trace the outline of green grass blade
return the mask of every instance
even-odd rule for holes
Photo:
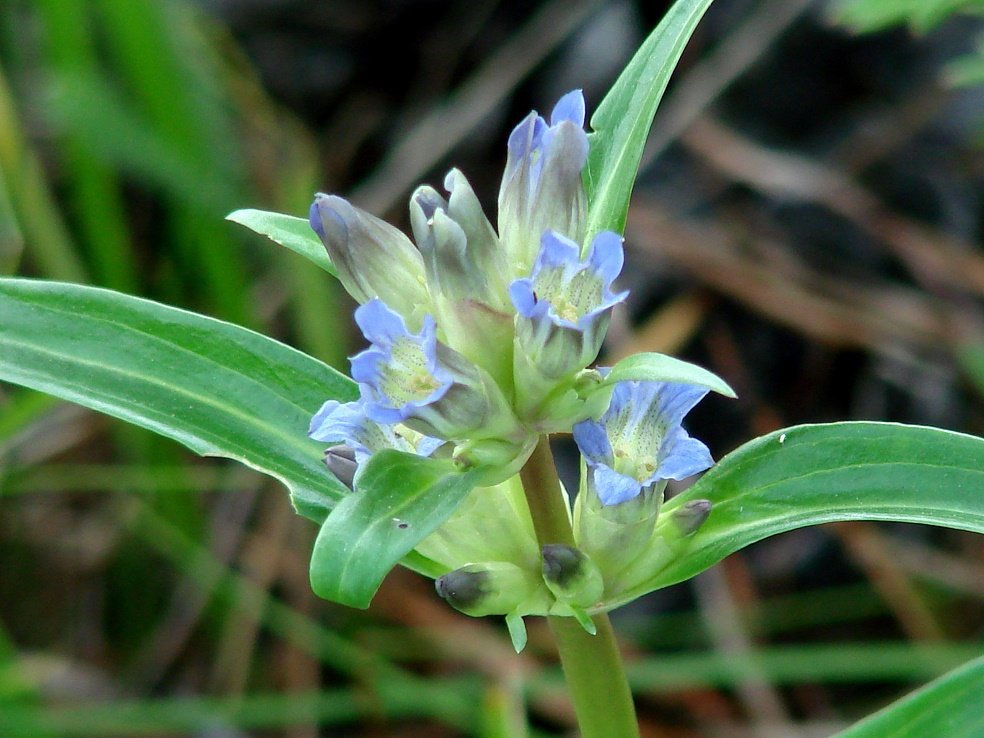
[[[228,323],[111,291],[68,284],[6,278],[0,281],[0,379],[31,387],[106,413],[177,440],[199,454],[233,458],[285,482],[300,513],[319,522],[345,490],[321,463],[322,445],[308,440],[305,434],[311,416],[327,398],[350,400],[358,396],[354,382],[326,365],[272,339]]]
[[[26,253],[31,260],[46,276],[76,282],[87,282],[87,271],[76,251],[53,195],[47,184],[41,163],[23,134],[12,92],[0,66],[0,170],[13,213],[17,220],[20,232],[27,246]]]
[[[127,292],[137,292],[138,284],[126,216],[127,212],[115,173],[105,162],[94,154],[90,141],[105,138],[105,130],[96,137],[81,136],[56,126],[60,134],[67,178],[81,234],[96,277],[101,285]],[[66,80],[75,77],[89,77],[99,74],[98,58],[95,50],[88,8],[81,0],[44,0],[37,5],[44,29],[46,56],[50,61],[53,78]]]
[[[5,180],[3,169],[0,165],[0,276],[13,274],[18,266],[23,249],[23,237],[15,215],[8,186]]]
[[[637,52],[612,87],[591,118],[590,151],[585,173],[585,182],[589,205],[586,243],[600,230],[623,232],[629,201],[651,124],[670,77],[690,37],[712,0],[677,0]]]
[[[368,711],[364,697],[355,689],[333,689],[309,693],[257,693],[227,697],[185,697],[150,700],[132,700],[95,704],[54,707],[5,707],[0,716],[0,733],[6,738],[37,738],[41,736],[108,738],[112,736],[181,736],[240,731],[286,730],[297,725],[343,726],[364,720]],[[374,679],[372,684],[373,708],[394,721],[438,717],[464,730],[479,721],[480,681],[457,676],[452,679],[423,681],[409,688],[401,682],[390,679]]]

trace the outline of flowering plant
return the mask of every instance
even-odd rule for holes
[[[845,423],[789,428],[753,440],[715,464],[707,447],[683,429],[684,416],[710,391],[733,397],[727,383],[704,369],[660,354],[637,354],[608,367],[595,366],[612,312],[628,295],[614,287],[623,266],[622,228],[645,137],[672,69],[709,0],[680,0],[651,35],[589,121],[580,91],[562,96],[547,119],[531,112],[510,134],[494,227],[462,172],[452,169],[443,180],[445,194],[424,185],[409,198],[413,238],[335,195],[316,194],[307,219],[246,209],[229,217],[303,254],[334,274],[359,305],[354,318],[370,346],[351,359],[351,379],[288,347],[237,326],[105,290],[20,279],[0,280],[0,377],[87,405],[173,437],[198,452],[235,458],[286,482],[297,511],[320,524],[309,571],[315,593],[344,604],[367,607],[387,571],[401,563],[435,579],[439,595],[467,615],[504,615],[516,650],[525,646],[525,616],[546,616],[555,635],[583,736],[637,736],[632,700],[606,613],[644,594],[693,576],[734,551],[774,533],[833,520],[875,519],[930,523],[984,532],[982,439],[938,430],[876,423]],[[572,506],[554,468],[548,436],[571,432],[582,456],[580,483]],[[709,470],[690,490],[666,500],[666,485]]]

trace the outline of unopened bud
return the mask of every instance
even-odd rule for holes
[[[480,616],[494,614],[506,614],[514,611],[529,598],[535,589],[535,585],[528,573],[513,564],[505,562],[493,562],[484,564],[468,564],[437,579],[434,584],[438,594],[456,609],[470,616]]]
[[[348,293],[359,303],[365,303],[375,296],[380,298],[417,328],[423,314],[430,312],[430,298],[427,292],[423,259],[410,240],[395,227],[352,205],[341,197],[319,193],[312,204],[309,215],[310,225],[324,245],[338,273],[338,277]]]
[[[692,535],[702,526],[709,516],[712,506],[711,501],[704,499],[696,499],[683,505],[670,514],[670,520],[677,529],[681,536],[686,537]]]
[[[549,544],[542,547],[543,566],[542,571],[544,580],[547,586],[559,601],[586,608],[596,603],[603,595],[604,585],[601,573],[588,555],[576,548],[561,544]]]
[[[324,461],[329,470],[339,481],[351,490],[354,490],[354,477],[358,467],[355,450],[346,444],[337,444],[326,449],[324,453]]]

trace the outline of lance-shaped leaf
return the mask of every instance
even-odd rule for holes
[[[142,426],[181,443],[200,454],[235,459],[286,483],[298,512],[320,523],[334,503],[348,492],[326,469],[321,459],[324,446],[305,437],[310,417],[326,399],[352,400],[359,394],[353,381],[320,362],[275,340],[238,326],[171,307],[102,289],[55,282],[0,278],[0,379],[36,389]]]
[[[586,242],[603,229],[623,233],[630,197],[651,124],[670,77],[693,31],[712,0],[677,0],[635,55],[616,81],[591,118],[590,125],[594,132],[589,134],[590,150],[584,178],[589,205]]]
[[[649,352],[631,355],[620,361],[611,369],[601,386],[610,386],[623,381],[652,381],[698,385],[732,398],[737,397],[733,389],[718,376],[701,367],[661,353]]]
[[[842,732],[832,738],[923,738],[936,735],[951,738],[975,738],[984,734],[984,657],[980,657],[945,675]]]
[[[253,209],[240,209],[226,216],[226,220],[240,224],[307,258],[332,275],[337,277],[337,272],[320,239],[312,229],[308,219],[284,214]]]
[[[324,522],[313,548],[310,571],[312,588],[320,597],[354,607],[366,608],[386,574],[417,544],[444,522],[478,483],[482,470],[455,471],[452,461],[426,458],[394,450],[383,450],[374,454],[360,470],[355,481],[356,491],[341,501]]]
[[[647,592],[691,578],[730,554],[764,538],[801,527],[843,520],[876,520],[928,524],[984,533],[984,438],[927,427],[875,422],[847,422],[793,427],[756,438],[725,457],[688,490],[666,503],[661,518],[693,500],[703,499],[711,501],[710,516],[668,563],[659,565],[649,581],[605,604],[605,610],[621,605]]]

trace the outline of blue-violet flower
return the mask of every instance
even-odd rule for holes
[[[415,335],[409,332],[402,317],[379,299],[372,299],[355,311],[355,320],[372,346],[351,359],[353,378],[359,383],[365,415],[378,423],[402,423],[426,435],[449,440],[488,438],[512,439],[517,435],[524,436],[500,390],[486,372],[436,339],[436,323],[431,316],[425,314],[421,331]]]
[[[525,415],[536,415],[536,407],[561,385],[569,384],[574,375],[596,359],[608,327],[612,309],[627,296],[628,292],[612,293],[611,286],[623,265],[623,250],[621,238],[613,232],[603,231],[595,237],[584,260],[580,260],[580,248],[576,243],[554,232],[546,232],[542,238],[542,246],[529,277],[515,280],[510,287],[510,295],[517,312],[514,360],[518,408]]]
[[[628,381],[618,383],[615,387],[609,408],[598,421],[586,420],[573,426],[574,438],[587,464],[587,492],[596,495],[604,506],[621,504],[649,490],[661,492],[668,479],[679,480],[709,468],[714,463],[709,451],[702,442],[690,437],[681,424],[684,417],[709,391],[704,387],[684,384]]]

